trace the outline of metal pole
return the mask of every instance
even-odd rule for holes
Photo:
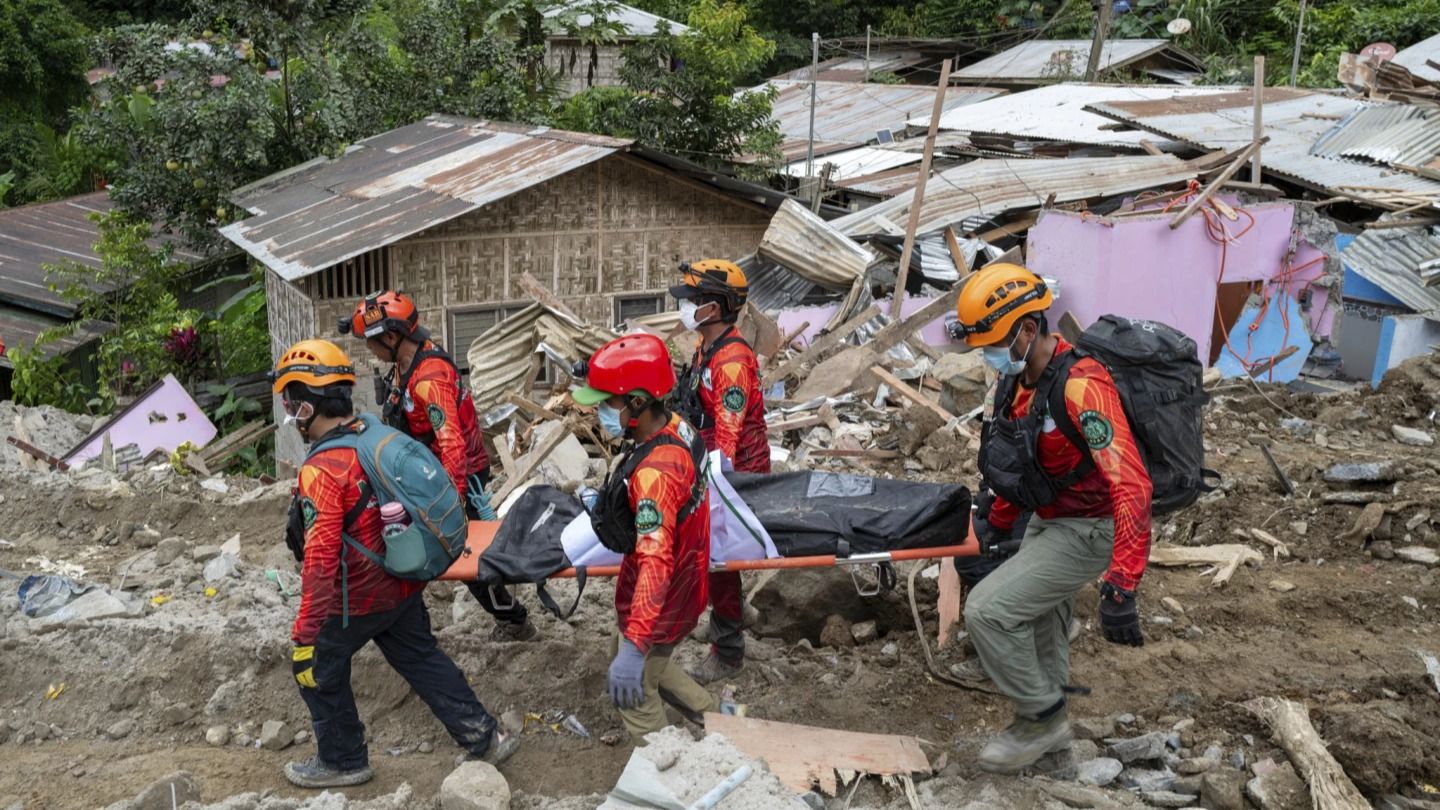
[[[1302,50],[1303,29],[1307,8],[1307,0],[1300,0],[1299,19],[1297,26],[1290,78],[1290,86],[1294,88],[1297,84],[1297,79]]]
[[[867,24],[866,35],[865,62],[864,81],[868,83],[871,76],[870,68],[871,62],[870,56],[871,52],[871,25]]]
[[[1112,0],[1100,0],[1095,31],[1086,71],[1086,81],[1094,83],[1098,74],[1104,43],[1107,38],[1111,19],[1113,5]]]
[[[1257,54],[1254,58],[1253,120],[1253,140],[1258,143],[1263,135],[1263,92],[1265,85],[1265,57]],[[1257,146],[1252,159],[1251,174],[1251,182],[1258,185],[1262,182],[1262,172],[1261,149]]]
[[[806,175],[808,181],[813,176],[814,160],[815,118],[817,94],[819,33],[812,32],[812,64],[809,121],[809,136],[807,150]]]

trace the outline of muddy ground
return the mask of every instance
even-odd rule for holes
[[[1440,786],[1440,697],[1417,652],[1440,653],[1440,569],[1396,556],[1407,547],[1437,548],[1440,526],[1440,450],[1398,443],[1392,424],[1434,432],[1440,367],[1414,362],[1375,393],[1316,396],[1231,384],[1219,390],[1206,422],[1212,462],[1225,476],[1225,489],[1180,513],[1156,520],[1156,543],[1236,543],[1235,529],[1262,528],[1288,545],[1291,558],[1266,558],[1217,589],[1203,569],[1150,569],[1141,590],[1148,643],[1140,650],[1107,644],[1098,634],[1094,591],[1081,592],[1077,611],[1086,628],[1072,650],[1072,681],[1094,690],[1072,702],[1072,718],[1134,714],[1133,731],[1167,728],[1193,717],[1185,745],[1198,751],[1214,743],[1251,761],[1280,754],[1240,702],[1266,694],[1303,700],[1335,757],[1368,796]],[[223,495],[166,475],[132,482],[5,470],[0,481],[0,569],[18,575],[60,569],[134,594],[137,615],[47,629],[17,613],[16,580],[0,580],[0,807],[90,809],[128,798],[177,768],[193,772],[206,802],[249,791],[300,796],[280,775],[282,763],[314,751],[308,740],[276,752],[255,746],[263,722],[281,719],[293,730],[309,729],[286,659],[295,602],[265,572],[295,570],[281,539],[287,491],[234,479]],[[985,795],[988,806],[1046,807],[1027,780],[980,778],[972,759],[985,737],[1010,719],[1000,697],[956,689],[927,675],[904,593],[899,593],[859,598],[844,571],[795,571],[770,580],[754,597],[764,619],[750,631],[750,665],[734,682],[755,717],[854,730],[913,734],[933,743],[930,760],[946,765],[928,795],[936,808]],[[543,640],[525,645],[489,641],[490,622],[463,590],[439,583],[426,593],[441,640],[493,713],[528,719],[523,750],[502,770],[527,808],[607,792],[628,759],[628,750],[599,741],[621,727],[603,696],[612,613],[609,583],[592,582],[581,610],[566,623],[535,612]],[[425,802],[437,793],[458,752],[428,711],[372,649],[358,656],[354,682],[378,774],[373,783],[346,792],[353,798],[387,796],[408,782]],[[243,562],[237,576],[206,585],[195,551],[239,535]],[[820,633],[830,615],[877,622],[878,639],[860,646],[823,647]],[[1323,480],[1329,466],[1346,461],[1391,463],[1394,484],[1335,485]],[[1385,502],[1388,513],[1369,538],[1348,536],[1362,506],[1326,502],[1325,495],[1356,490]],[[1269,446],[1298,491],[1284,497],[1259,448]],[[921,576],[918,596],[933,635],[935,582]],[[897,797],[868,785],[850,806],[884,805]],[[573,713],[591,734],[589,740],[546,722]],[[156,548],[174,549],[173,536],[184,546],[176,560],[155,566]],[[688,662],[705,652],[693,641],[680,654]],[[563,604],[570,584],[552,589]]]

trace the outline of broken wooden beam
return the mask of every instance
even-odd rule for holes
[[[1219,544],[1218,545],[1187,547],[1167,545],[1152,546],[1149,559],[1152,564],[1163,566],[1180,566],[1213,565],[1219,567],[1213,581],[1214,587],[1223,587],[1238,569],[1241,564],[1250,563],[1257,565],[1263,563],[1263,555],[1248,546],[1236,544]]]
[[[1299,351],[1299,346],[1291,345],[1285,347],[1281,352],[1273,356],[1251,366],[1248,371],[1249,376],[1253,378],[1257,378],[1261,375],[1265,374],[1279,364],[1295,354]]]
[[[545,420],[563,420],[561,415],[523,396],[516,394],[508,396],[507,401],[534,418]]]
[[[819,448],[821,449],[809,449],[808,455],[818,457],[849,458],[861,458],[879,460],[892,460],[901,458],[902,454],[897,451],[876,449]]]
[[[877,364],[870,367],[870,371],[895,392],[919,406],[935,414],[942,420],[942,424],[947,424],[955,419],[955,415],[944,409],[938,404],[895,376],[882,366]]]
[[[1276,697],[1259,697],[1242,704],[1246,709],[1259,718],[1271,729],[1274,739],[1286,752],[1308,784],[1311,797],[1315,807],[1327,810],[1368,810],[1372,807],[1328,750],[1311,723],[1306,707],[1300,703]]]
[[[782,421],[767,425],[767,432],[774,433],[781,433],[818,426],[825,423],[824,417],[817,415],[813,415],[797,419]]]
[[[528,453],[526,464],[514,475],[509,477],[496,494],[492,502],[497,505],[502,504],[511,493],[533,475],[540,465],[562,442],[566,438],[572,435],[568,425],[563,424],[557,429],[553,430],[548,438],[537,448]]]
[[[814,727],[707,712],[704,717],[706,731],[723,735],[748,757],[763,760],[774,775],[788,788],[799,793],[807,792],[817,783],[821,791],[833,796],[838,790],[837,772],[897,777],[931,773],[931,767],[918,738],[912,736],[875,734]]]
[[[528,272],[522,272],[516,283],[523,292],[539,303],[552,310],[561,314],[579,324],[587,323],[570,309],[555,295]]]
[[[1172,219],[1169,225],[1170,229],[1176,229],[1197,212],[1206,201],[1227,181],[1258,152],[1261,146],[1269,140],[1269,136],[1264,136],[1254,141],[1239,153],[1220,175],[1213,180],[1177,215]]]
[[[879,303],[873,303],[859,314],[849,319],[835,329],[815,338],[805,350],[764,376],[762,380],[762,388],[767,388],[777,382],[785,379],[801,369],[805,363],[818,358],[820,353],[841,342],[858,328],[881,314]]]
[[[45,463],[53,469],[68,471],[69,465],[54,456],[15,436],[8,436],[6,441],[35,459]]]
[[[947,92],[952,63],[952,59],[946,58],[942,63],[927,134],[923,150],[922,160],[912,198],[897,274],[896,284],[892,297],[892,316],[903,312],[903,304],[913,251],[924,203],[925,191],[932,163],[935,142]]]

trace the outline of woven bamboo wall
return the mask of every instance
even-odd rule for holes
[[[264,273],[267,304],[267,317],[270,334],[272,360],[278,360],[282,352],[291,345],[302,340],[316,337],[316,306],[301,288],[286,281],[268,268]],[[279,461],[297,465],[304,458],[304,445],[294,428],[283,427],[276,432],[276,456]],[[282,424],[284,415],[278,397],[273,397],[272,409],[276,424]]]
[[[596,68],[591,82],[587,84],[587,78],[590,74],[590,49],[575,39],[553,38],[546,41],[546,67],[559,73],[563,80],[562,97],[566,98],[582,92],[592,86],[621,86],[620,73],[624,45],[619,44],[598,47]]]

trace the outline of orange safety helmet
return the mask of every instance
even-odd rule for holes
[[[404,294],[392,290],[369,294],[356,305],[353,315],[339,318],[338,329],[341,335],[351,334],[362,339],[374,338],[386,332],[396,332],[407,337],[416,332],[418,325],[418,311],[413,300]]]
[[[719,297],[724,303],[729,313],[738,313],[743,307],[748,297],[748,280],[739,266],[728,260],[707,259],[692,263],[680,263],[679,270],[682,274],[682,283],[668,287],[670,294],[680,300],[705,296]]]
[[[1043,312],[1053,304],[1053,294],[1044,280],[1023,266],[1007,263],[997,263],[985,267],[975,273],[964,285],[957,300],[958,323],[954,324],[953,335],[964,340],[967,345],[977,348],[996,344],[1008,336],[1016,323],[1027,314]]]
[[[619,337],[601,346],[578,371],[585,377],[586,385],[570,391],[576,403],[586,406],[595,405],[613,396],[642,392],[657,400],[665,398],[676,386],[676,377],[667,348],[659,337],[644,332]]]
[[[309,339],[294,344],[283,354],[269,376],[274,394],[281,394],[289,383],[300,382],[317,394],[326,394],[333,386],[352,386],[357,382],[353,366],[345,352],[333,343],[322,339]]]

